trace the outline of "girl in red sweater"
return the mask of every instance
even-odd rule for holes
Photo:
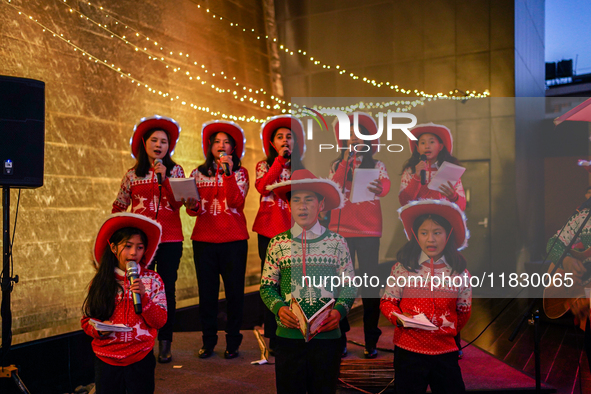
[[[394,324],[398,325],[394,332],[394,343],[395,347],[394,366],[396,373],[395,389],[397,393],[425,393],[429,384],[433,393],[464,393],[465,389],[458,361],[458,350],[454,337],[469,320],[471,309],[471,297],[470,276],[466,268],[466,261],[458,250],[466,246],[469,235],[466,225],[466,217],[457,205],[443,200],[424,200],[412,202],[399,209],[399,214],[409,241],[397,254],[397,262],[392,269],[380,307],[383,314]],[[405,328],[396,314],[410,316],[423,314],[434,326],[429,329]]]
[[[167,322],[158,332],[159,348],[158,362],[167,363],[172,360],[171,347],[176,306],[175,298],[177,274],[182,254],[183,235],[180,217],[180,208],[183,204],[176,201],[169,182],[169,178],[185,178],[183,168],[172,160],[172,155],[180,134],[180,127],[177,122],[170,118],[155,115],[143,119],[136,125],[130,142],[132,155],[136,160],[135,166],[128,170],[122,180],[120,190],[113,204],[112,213],[123,212],[131,205],[131,212],[143,215],[156,220],[161,224],[163,231],[162,242],[150,268],[157,271],[164,281],[166,293],[168,315]]]
[[[91,283],[83,307],[82,327],[85,333],[93,338],[92,347],[95,354],[95,376],[96,390],[97,394],[153,393],[155,361],[152,350],[157,331],[167,321],[166,298],[162,280],[157,273],[145,268],[152,260],[161,238],[161,226],[156,222],[141,215],[121,213],[111,216],[102,226],[96,238],[94,248],[94,256],[97,272]],[[125,332],[115,331],[99,331],[94,327],[93,320],[110,324],[125,325],[129,329]],[[125,273],[128,263],[134,261],[137,265],[139,280],[134,280],[132,284]],[[139,294],[141,298],[141,313],[135,312],[131,293]]]
[[[258,249],[261,262],[261,273],[265,262],[267,248],[271,238],[291,228],[291,214],[288,204],[272,191],[267,190],[267,186],[277,183],[290,180],[292,171],[302,168],[301,160],[305,151],[305,144],[303,128],[300,120],[290,115],[279,115],[271,118],[264,123],[261,128],[261,139],[266,159],[257,163],[255,188],[261,193],[260,206],[252,230],[258,234]],[[265,337],[270,338],[269,348],[273,354],[275,346],[277,327],[274,314],[263,305],[264,333]]]
[[[378,276],[379,252],[380,238],[382,234],[382,216],[380,198],[386,196],[390,189],[390,181],[384,164],[373,158],[377,146],[371,145],[374,141],[365,141],[357,137],[351,125],[351,139],[347,141],[337,140],[341,147],[341,156],[334,161],[329,174],[329,178],[339,184],[345,196],[345,206],[340,210],[332,210],[329,229],[341,235],[346,238],[353,262],[356,254],[359,265],[358,275]],[[377,327],[380,314],[379,307],[379,288],[362,288],[361,292],[364,309],[364,324],[365,346],[364,354],[366,358],[377,358],[376,346],[382,331]],[[351,203],[351,194],[353,175],[360,169],[378,169],[379,174],[368,189],[374,195],[371,201]],[[377,133],[377,126],[374,120],[370,115],[362,113],[348,115],[352,126],[356,117],[360,133],[364,135],[373,135]],[[346,333],[350,329],[346,318],[341,321],[343,356],[346,356]],[[335,126],[335,133],[338,137],[338,130]],[[374,143],[379,144],[379,140]]]
[[[454,186],[450,183],[441,186],[440,191],[435,191],[428,188],[428,184],[435,175],[438,169],[445,161],[455,164],[459,164],[458,160],[451,155],[453,148],[453,140],[450,130],[445,126],[428,123],[430,124],[419,125],[411,129],[411,133],[418,138],[418,142],[408,139],[412,155],[403,166],[399,195],[399,199],[401,206],[418,199],[443,199],[456,203],[461,209],[465,211],[466,201],[463,187],[460,179]],[[425,185],[421,181],[421,170],[425,170]]]
[[[211,356],[217,343],[217,327],[219,280],[220,274],[223,280],[227,304],[226,350],[223,356],[227,359],[236,358],[239,354],[238,350],[242,340],[241,328],[244,297],[244,286],[248,247],[247,241],[249,237],[243,210],[249,184],[248,171],[240,165],[245,143],[244,132],[236,123],[220,120],[205,123],[202,128],[202,148],[207,161],[190,173],[197,183],[200,199],[198,203],[191,201],[187,203],[187,213],[197,218],[192,234],[194,259],[199,289],[199,314],[202,327],[203,345],[199,352],[199,358],[207,358]]]

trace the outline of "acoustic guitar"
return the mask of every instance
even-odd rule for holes
[[[581,284],[574,284],[570,287],[563,286],[554,288],[553,284],[545,288],[543,298],[543,306],[545,314],[551,319],[555,319],[559,318],[569,311],[572,304],[578,299],[586,297],[585,288],[591,286],[591,247],[584,251],[571,250],[569,253],[572,257],[582,262],[587,271],[581,278]]]

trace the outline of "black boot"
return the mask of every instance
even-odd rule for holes
[[[161,363],[168,363],[172,360],[171,347],[171,341],[167,340],[160,340],[159,343],[159,349],[158,362]]]

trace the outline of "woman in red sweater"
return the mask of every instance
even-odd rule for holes
[[[399,214],[409,241],[397,253],[397,263],[393,266],[380,307],[383,314],[396,326],[393,342],[395,346],[394,367],[396,371],[395,393],[425,393],[429,384],[433,393],[464,393],[465,389],[458,361],[458,349],[454,339],[457,334],[465,325],[470,318],[472,294],[466,261],[458,250],[466,246],[469,235],[464,214],[457,205],[444,200],[424,200],[412,202],[399,209]],[[430,328],[404,328],[400,315],[411,317],[418,315],[431,324]]]
[[[420,199],[443,199],[456,203],[461,209],[465,211],[466,201],[463,187],[460,179],[454,186],[449,181],[447,186],[442,184],[440,191],[430,190],[427,185],[435,175],[438,169],[445,161],[455,164],[459,164],[459,160],[452,156],[453,146],[453,140],[450,130],[444,126],[431,123],[416,126],[410,131],[419,141],[409,140],[410,150],[413,154],[403,165],[399,196],[401,207],[412,201]],[[425,170],[425,184],[421,183],[421,170]]]
[[[179,137],[181,129],[177,122],[170,118],[155,115],[141,120],[136,126],[130,142],[132,155],[136,160],[135,166],[128,170],[121,183],[120,190],[113,204],[112,213],[123,212],[131,205],[131,212],[143,215],[156,220],[163,228],[161,244],[150,268],[157,271],[164,282],[166,292],[168,316],[166,324],[158,331],[159,349],[158,361],[163,364],[172,361],[171,346],[176,306],[175,297],[177,274],[183,249],[183,236],[180,215],[181,203],[176,201],[169,182],[169,178],[184,178],[185,174],[182,167],[174,162],[171,157]]]
[[[354,133],[354,126],[351,126],[351,139],[347,141],[337,140],[341,147],[341,156],[333,162],[328,178],[339,184],[345,196],[345,206],[340,210],[332,211],[329,229],[345,237],[353,260],[357,254],[359,268],[357,275],[378,276],[379,252],[380,238],[382,234],[382,216],[380,198],[386,196],[390,189],[390,181],[384,164],[372,157],[376,150],[376,145],[367,144]],[[376,346],[381,334],[378,324],[380,314],[379,309],[379,288],[369,288],[363,288],[361,292],[364,309],[365,358],[377,358]],[[377,169],[378,175],[368,188],[373,195],[372,200],[368,201],[352,203],[351,198],[352,181],[355,173],[363,169]],[[376,135],[378,126],[370,115],[363,113],[355,113],[348,116],[352,125],[357,123],[361,134],[366,135]],[[343,346],[343,356],[346,356],[346,332],[350,329],[346,318],[341,321],[341,327]],[[335,133],[338,137],[338,130],[335,125]]]
[[[219,287],[219,276],[223,279],[227,305],[226,346],[224,357],[230,359],[238,357],[242,338],[241,329],[244,298],[244,286],[248,247],[247,241],[249,237],[243,210],[249,184],[248,171],[240,165],[244,152],[245,140],[243,130],[234,122],[217,120],[205,123],[202,128],[202,148],[206,158],[205,163],[192,171],[191,175],[196,181],[201,200],[196,204],[193,200],[187,204],[187,213],[197,218],[192,234],[194,259],[199,289],[199,314],[202,327],[203,345],[199,352],[199,358],[207,358],[211,356],[217,343],[217,322]]]
[[[261,136],[263,151],[267,158],[257,163],[255,188],[261,193],[260,206],[252,230],[258,234],[258,247],[262,270],[265,261],[267,248],[271,238],[291,228],[291,214],[288,204],[272,191],[267,190],[267,186],[277,183],[290,180],[292,171],[302,168],[301,160],[305,151],[305,145],[303,127],[300,120],[290,115],[279,115],[271,118],[264,123],[261,128]],[[272,353],[274,352],[276,338],[275,334],[277,327],[274,315],[263,304],[264,328],[264,336],[271,339],[269,346]]]

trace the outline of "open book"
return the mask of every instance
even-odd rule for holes
[[[89,322],[97,331],[121,332],[127,332],[132,331],[132,328],[124,325],[125,324],[111,324],[99,321],[94,319],[90,319]]]
[[[405,315],[394,312],[392,312],[402,323],[403,327],[408,328],[413,328],[427,330],[437,330],[438,328],[422,313],[409,317]]]
[[[169,178],[170,185],[174,195],[176,201],[180,201],[184,199],[192,198],[198,200],[200,200],[195,180],[194,178]]]
[[[321,325],[328,316],[332,310],[336,300],[332,299],[328,302],[309,319],[306,316],[301,306],[295,298],[291,298],[290,310],[297,316],[300,326],[300,330],[306,342],[313,338],[318,332]]]

